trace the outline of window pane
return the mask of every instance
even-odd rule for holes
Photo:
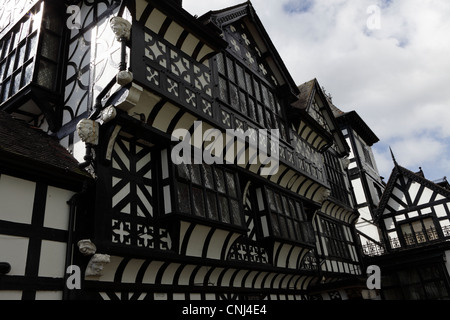
[[[234,178],[234,174],[230,173],[231,172],[226,172],[226,178],[228,190],[228,194],[231,196],[236,198],[237,196],[236,186]]]
[[[242,91],[240,91],[240,105],[241,111],[243,114],[247,114],[248,113],[248,109],[246,99],[245,93]]]
[[[286,238],[287,237],[289,237],[288,232],[286,221],[284,217],[283,216],[279,216],[280,231],[282,236]]]
[[[209,219],[218,220],[218,212],[217,208],[216,197],[215,193],[207,191],[207,210]]]
[[[7,54],[9,51],[9,47],[11,39],[8,37],[4,43],[4,45],[2,53],[2,58],[4,58]]]
[[[298,217],[301,220],[306,220],[306,219],[305,215],[303,211],[300,203],[296,201],[295,203]]]
[[[278,193],[274,193],[276,206],[277,209],[275,210],[278,212],[283,212],[283,210],[281,204],[281,199],[279,194]]]
[[[31,82],[33,73],[33,68],[34,64],[33,63],[30,63],[25,67],[25,71],[23,81],[23,85],[26,85]]]
[[[2,62],[4,63],[0,64],[0,81],[3,80],[3,75],[5,70],[6,62]]]
[[[202,184],[201,176],[200,165],[191,165],[191,173],[192,183],[199,185],[203,185]]]
[[[238,90],[236,86],[232,84],[230,84],[230,103],[232,107],[238,109],[239,107],[239,97]]]
[[[30,24],[30,18],[29,18],[23,23],[21,32],[20,41],[21,41],[29,34]]]
[[[5,77],[10,75],[13,72],[14,68],[15,57],[15,53],[14,53],[12,54],[11,54],[8,60],[8,64],[7,73]]]
[[[214,189],[214,184],[212,171],[212,167],[209,165],[203,165],[203,174],[205,183],[205,187],[206,187],[210,189]]]
[[[255,95],[258,101],[261,101],[261,97],[259,88],[259,84],[255,79],[254,82],[254,89]]]
[[[19,66],[23,65],[25,57],[25,54],[26,48],[25,44],[24,44],[20,46],[18,51],[19,53],[18,59],[17,66]]]
[[[276,213],[271,213],[272,231],[274,236],[280,236],[280,230],[278,222],[278,218]]]
[[[228,77],[231,81],[235,82],[235,76],[234,69],[232,61],[228,58],[227,59],[227,63]]]
[[[25,57],[25,61],[29,59],[30,58],[35,55],[35,51],[37,42],[37,36],[35,35],[28,39],[28,43]]]
[[[284,211],[282,211],[285,215],[290,217],[291,216],[289,210],[288,202],[286,197],[284,196],[282,196],[283,210]]]
[[[216,168],[214,171],[215,175],[216,184],[217,190],[218,191],[222,193],[225,193],[225,183],[224,181],[223,172],[221,171]]]
[[[267,127],[270,128],[274,128],[274,126],[272,121],[272,117],[270,111],[266,110],[266,115]]]
[[[291,216],[296,219],[298,219],[299,218],[297,213],[296,212],[294,202],[292,199],[289,199],[289,209],[291,213]]]
[[[231,208],[233,220],[233,223],[236,225],[241,225],[242,223],[241,218],[241,214],[238,201],[234,200],[231,200]]]
[[[194,210],[194,214],[198,216],[205,217],[204,203],[203,194],[203,190],[198,188],[192,188],[193,198]]]
[[[224,76],[225,74],[225,69],[224,62],[222,54],[219,54],[216,56],[217,60],[217,65],[219,73],[223,74]]]
[[[286,220],[289,233],[289,236],[291,239],[298,240],[297,235],[294,229],[294,224],[293,220],[289,219]]]
[[[227,197],[219,196],[220,207],[221,211],[221,216],[222,222],[229,223],[230,223],[230,216]]]
[[[257,106],[258,120],[259,124],[263,126],[265,126],[264,120],[264,116],[263,112],[264,113],[262,105],[258,104]]]
[[[2,96],[2,101],[5,101],[9,96],[10,80],[5,81],[2,85],[3,89]]]
[[[297,239],[298,240],[306,240],[307,236],[306,234],[304,237],[303,231],[300,226],[298,222],[297,221],[293,221],[293,225],[294,229]]]
[[[253,95],[253,91],[252,80],[250,74],[246,73],[245,72],[245,77],[247,89],[247,92],[251,95]]]
[[[263,97],[263,101],[264,105],[268,107],[269,105],[268,90],[266,86],[265,85],[261,85],[262,93]]]
[[[179,177],[188,180],[190,180],[190,176],[189,167],[191,166],[184,163],[180,163],[182,164],[177,165],[177,172]]]
[[[42,86],[48,89],[53,89],[56,76],[56,65],[45,61],[41,61],[39,65],[39,69],[37,79],[37,83]]]
[[[190,194],[188,185],[187,185],[183,183],[178,183],[177,186],[177,191],[179,211],[182,213],[190,213]]]
[[[267,193],[268,197],[267,198],[269,205],[270,209],[274,211],[277,211],[276,205],[274,197],[273,191],[269,189],[267,189]]]
[[[219,87],[220,99],[226,102],[228,102],[228,97],[227,82],[223,78],[219,77]]]
[[[44,16],[42,25],[47,29],[59,34],[62,32],[63,27],[62,23],[63,19],[57,19],[58,12],[54,8],[50,7],[47,7]]]
[[[20,88],[20,84],[21,74],[22,73],[18,72],[13,76],[12,88],[11,95],[14,95]]]
[[[59,46],[59,39],[56,37],[52,35],[45,33],[43,36],[43,40],[42,45],[41,54],[51,60],[56,61],[58,60]]]
[[[248,116],[252,119],[256,121],[255,104],[253,100],[254,99],[249,99],[248,104]]]
[[[245,89],[245,83],[244,72],[242,68],[238,65],[236,66],[237,78],[239,86],[243,89]]]

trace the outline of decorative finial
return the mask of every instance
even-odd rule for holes
[[[395,157],[391,147],[389,147],[391,154],[391,156],[395,166],[398,166],[398,164]]]

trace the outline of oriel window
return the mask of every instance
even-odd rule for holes
[[[311,222],[307,220],[307,218],[303,204],[300,200],[290,196],[283,192],[268,187],[264,187],[262,192],[258,192],[260,198],[259,201],[261,203],[264,197],[266,199],[267,207],[265,211],[270,222],[269,227],[269,233],[264,236],[272,236],[277,238],[281,238],[293,241],[305,243],[314,243],[314,234]],[[261,193],[265,191],[265,196]]]
[[[177,193],[177,200],[178,212],[182,214],[189,215],[214,221],[237,226],[244,226],[243,213],[241,201],[239,199],[239,187],[237,174],[216,165],[198,164],[183,164],[176,165],[177,179],[176,187]]]
[[[1,102],[5,101],[9,98],[17,93],[20,89],[29,84],[32,80],[33,73],[39,34],[39,28],[42,18],[42,11],[40,6],[37,6],[23,17],[0,41],[0,66]]]

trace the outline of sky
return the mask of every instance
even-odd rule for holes
[[[315,78],[333,98],[333,103],[343,111],[356,111],[381,140],[372,147],[380,174],[387,181],[394,166],[389,148],[392,149],[398,164],[412,171],[418,171],[420,166],[429,180],[436,180],[448,175],[450,179],[450,0],[251,0],[252,4],[295,82],[301,84]],[[244,0],[183,0],[183,8],[193,15],[201,15],[211,10],[218,10],[245,2]]]

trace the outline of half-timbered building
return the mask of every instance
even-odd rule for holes
[[[388,300],[426,300],[449,299],[450,281],[449,247],[450,231],[450,190],[445,179],[436,183],[426,179],[423,171],[413,172],[399,165],[394,158],[394,167],[381,200],[375,220],[381,231],[382,237],[382,246],[374,246],[366,253],[371,257],[366,259],[367,263],[378,265],[382,272],[380,293],[382,298]]]
[[[178,300],[264,299],[268,300],[347,299],[360,296],[362,263],[355,227],[358,216],[345,163],[350,151],[329,103],[316,79],[297,87],[250,2],[194,17],[183,9],[180,1],[41,1],[21,1],[20,11],[15,1],[8,1],[1,14],[11,19],[1,32],[0,78],[2,90],[1,108],[14,118],[36,127],[58,141],[78,162],[75,186],[67,186],[64,174],[54,184],[76,193],[77,205],[64,204],[72,193],[61,191],[50,200],[53,184],[43,187],[23,172],[34,206],[43,209],[46,196],[52,218],[42,221],[42,212],[37,219],[28,211],[27,222],[17,220],[15,211],[0,211],[0,232],[17,239],[24,253],[20,259],[1,254],[0,260],[10,265],[0,276],[0,292],[7,297],[11,289],[20,298],[39,298],[37,292],[62,291],[65,298],[83,299]],[[33,276],[52,277],[46,270],[50,261],[38,256],[32,244],[58,259],[58,281],[38,278],[39,288],[17,280],[10,270],[33,270]],[[13,200],[5,185],[16,176],[0,171],[0,198]],[[72,214],[60,232],[51,233],[63,210]],[[76,286],[76,272],[70,274],[68,266],[78,266],[81,271],[80,287]],[[4,231],[11,223],[15,226],[18,232]],[[0,249],[10,252],[7,243],[1,242]],[[27,238],[39,238],[39,245]]]
[[[359,216],[355,226],[363,249],[366,253],[371,250],[379,247],[382,239],[380,235],[380,230],[374,221],[379,204],[385,187],[385,183],[379,173],[373,152],[371,147],[380,140],[366,123],[359,115],[356,111],[344,112],[332,104],[333,111],[344,136],[350,148],[350,153],[348,167],[349,175]]]
[[[72,248],[70,244],[74,238],[74,230],[75,216],[83,211],[80,199],[91,181],[91,176],[78,167],[78,162],[60,145],[58,140],[51,137],[41,130],[16,119],[4,111],[0,111],[0,292],[0,300],[8,299],[60,299],[67,297],[65,284],[67,266],[71,265]]]

